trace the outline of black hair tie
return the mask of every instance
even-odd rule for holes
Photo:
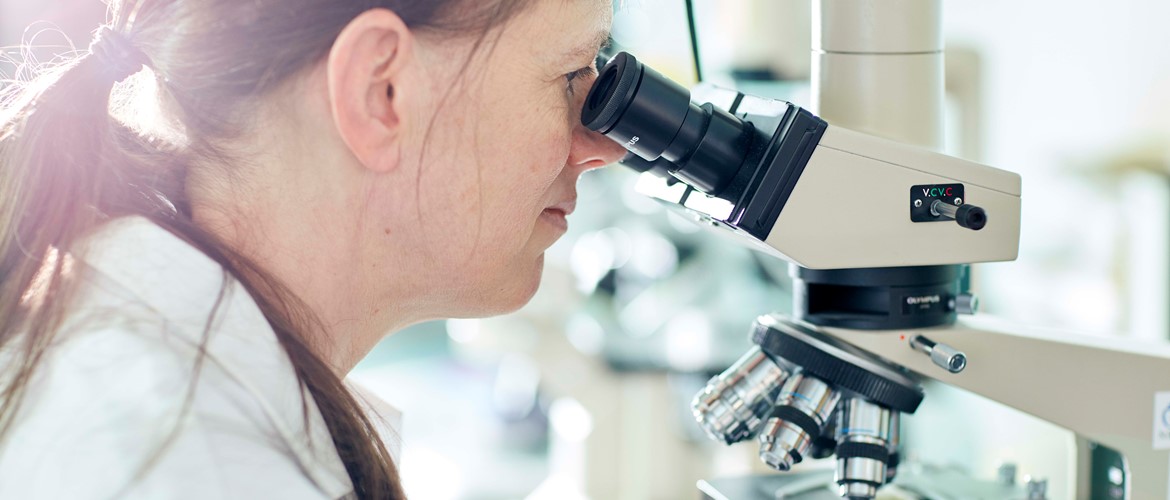
[[[120,82],[150,65],[150,61],[146,54],[136,47],[122,34],[109,27],[103,27],[97,34],[89,48],[90,53],[102,64],[107,76],[115,82]]]

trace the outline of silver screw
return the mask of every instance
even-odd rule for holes
[[[923,203],[924,202],[920,199],[916,199],[914,202],[914,206],[917,208],[918,208],[922,207]]]
[[[955,205],[961,205],[963,204],[963,200],[960,198],[955,198],[954,203],[955,201]]]

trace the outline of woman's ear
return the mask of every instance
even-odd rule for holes
[[[399,16],[387,9],[372,9],[361,14],[351,21],[338,36],[329,53],[326,65],[329,98],[332,115],[341,138],[360,162],[371,171],[384,172],[394,169],[400,161],[403,137],[403,121],[407,114],[404,106],[405,82],[404,73],[413,54],[414,36]]]

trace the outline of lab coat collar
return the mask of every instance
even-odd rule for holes
[[[352,494],[352,483],[332,441],[330,433],[311,395],[301,389],[287,355],[258,306],[238,281],[230,278],[225,288],[225,271],[220,265],[186,242],[144,217],[126,217],[109,222],[80,245],[80,260],[125,288],[160,315],[172,326],[169,332],[197,346],[204,342],[205,330],[207,359],[215,363],[257,398],[275,429],[310,479],[332,499]],[[309,406],[307,435],[301,397]],[[216,317],[211,329],[206,329],[213,310]]]

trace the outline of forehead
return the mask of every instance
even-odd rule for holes
[[[529,8],[517,15],[506,31],[529,47],[533,54],[543,60],[553,60],[573,56],[589,58],[595,55],[595,51],[608,33],[612,23],[612,0],[535,0]],[[575,51],[584,52],[580,54],[571,54]]]

